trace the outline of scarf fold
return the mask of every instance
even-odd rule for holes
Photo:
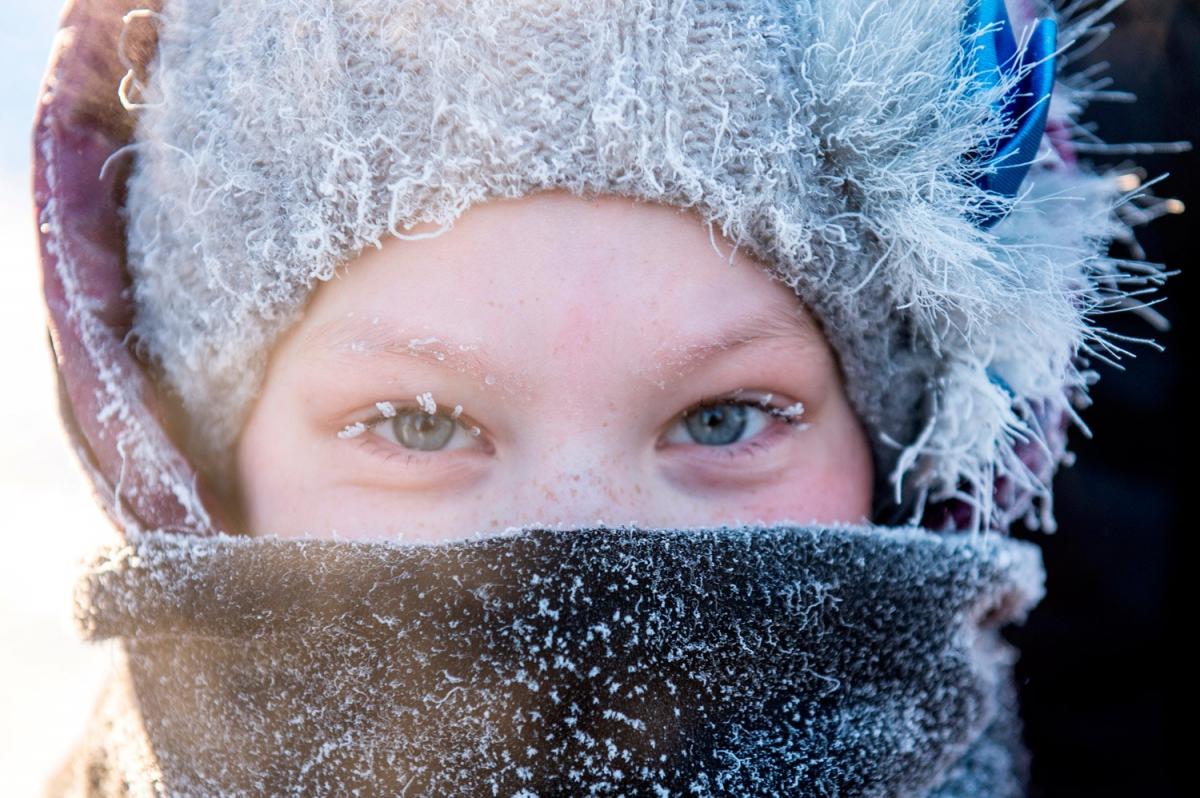
[[[566,530],[524,526],[494,537],[428,544],[144,533],[99,552],[78,583],[77,618],[88,640],[117,639],[115,667],[86,737],[50,786],[51,795],[417,795],[540,796],[564,795],[1023,796],[1028,773],[1011,673],[1016,654],[998,630],[1023,619],[1044,593],[1041,557],[1036,546],[999,535],[937,534],[917,528],[777,525],[688,529],[606,527]]]

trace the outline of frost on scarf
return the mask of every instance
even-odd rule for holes
[[[1022,796],[1027,766],[1010,673],[1015,654],[998,632],[1041,599],[1043,574],[1036,546],[996,535],[937,535],[920,529],[748,527],[677,530],[622,527],[567,530],[524,527],[496,537],[429,545],[145,533],[99,555],[80,582],[77,617],[89,638],[119,640],[116,673],[79,748],[57,777],[51,795],[276,795],[540,796],[565,795]]]

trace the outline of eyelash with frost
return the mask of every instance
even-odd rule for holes
[[[774,394],[770,393],[752,402],[763,407],[768,413],[781,419],[798,429],[806,429],[812,425],[797,423],[805,408],[801,401],[784,408],[767,407]],[[356,422],[345,427],[337,433],[338,437],[344,439],[354,438],[362,434],[369,428],[368,423]],[[432,392],[428,391],[416,396],[416,401],[425,412],[432,414],[437,412],[437,405],[432,396]],[[376,408],[384,419],[394,418],[398,413],[394,405],[388,401],[375,402]],[[456,419],[461,415],[463,408],[461,404],[456,404],[449,418]],[[478,426],[472,425],[470,429],[471,434],[477,436],[482,433]]]
[[[395,418],[399,413],[391,401],[378,401],[374,404],[382,418],[363,422],[355,422],[348,425],[338,432],[337,436],[342,439],[354,438],[364,433],[378,420]],[[430,414],[436,413],[437,405],[432,396],[432,392],[426,392],[415,397],[416,401],[424,411]],[[449,418],[457,420],[463,411],[462,404],[456,404]],[[481,429],[477,426],[472,425],[470,429],[471,434],[477,436],[481,434]]]
[[[417,396],[416,400],[423,410],[430,414],[434,414],[437,409],[437,405],[432,397],[432,393],[428,391]]]
[[[339,438],[345,439],[357,437],[366,431],[367,427],[363,422],[356,422],[347,426],[337,433]]]
[[[780,419],[791,425],[796,429],[803,430],[811,427],[811,423],[799,423],[798,419],[803,415],[805,409],[803,403],[798,401],[786,408],[777,408],[768,406],[774,394],[768,393],[760,398],[746,402],[760,405],[767,413]],[[743,393],[743,389],[738,389],[731,394],[731,398],[737,397]]]

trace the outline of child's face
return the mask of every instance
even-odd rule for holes
[[[709,526],[724,523],[865,521],[871,504],[872,463],[865,435],[846,397],[833,352],[792,291],[739,251],[732,266],[712,249],[707,230],[695,214],[609,195],[590,203],[562,190],[473,206],[438,238],[389,241],[348,264],[345,274],[318,287],[304,317],[277,344],[258,400],[238,442],[237,463],[248,529],[255,534],[396,538],[415,541],[459,539],[527,523],[585,525],[599,521],[661,527]],[[716,237],[726,256],[732,246]]]

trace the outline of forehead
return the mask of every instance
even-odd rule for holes
[[[712,353],[758,340],[824,341],[816,323],[787,286],[769,277],[763,265],[741,253],[730,259],[731,243],[714,239],[697,216],[674,208],[609,197],[593,200],[548,192],[515,200],[495,201],[471,208],[447,231],[427,240],[389,240],[379,249],[369,249],[316,291],[298,338],[300,349],[364,361],[381,355],[413,357],[442,363],[479,378],[519,370],[522,359],[624,358],[635,371],[665,364],[680,367]]]

